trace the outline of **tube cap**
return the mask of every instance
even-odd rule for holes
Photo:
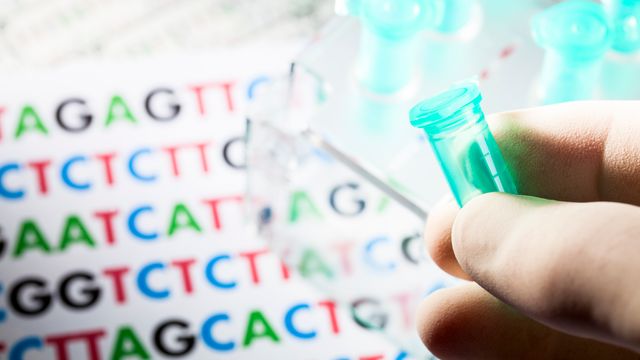
[[[400,39],[410,37],[430,27],[434,20],[435,9],[433,1],[421,0],[361,0],[360,15],[365,23],[379,36],[390,39]]]
[[[475,83],[470,82],[466,82],[453,87],[446,91],[419,103],[411,109],[410,114],[411,125],[418,128],[423,128],[443,122],[442,125],[446,126],[446,120],[450,118],[470,105],[477,106],[481,102],[482,98],[479,88]]]
[[[617,51],[625,53],[633,53],[640,50],[640,0],[602,0],[609,15],[609,19],[611,27],[613,42],[612,48]]]
[[[590,1],[574,0],[564,2],[551,7],[534,17],[532,23],[532,31],[533,37],[537,44],[544,48],[558,51],[564,58],[587,61],[599,58],[608,50],[610,43],[610,33],[604,9],[601,5]]]

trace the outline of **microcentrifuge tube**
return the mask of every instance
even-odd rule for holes
[[[473,13],[479,8],[479,4],[477,0],[437,0],[433,2],[436,4],[436,9],[435,30],[441,33],[454,33],[465,27],[472,19]]]
[[[434,12],[432,2],[425,0],[362,0],[359,15],[363,25],[358,71],[359,77],[367,89],[373,92],[387,94],[396,92],[402,89],[414,79],[418,72],[418,63],[421,44],[418,34],[428,27]]]
[[[498,146],[489,128],[480,105],[482,98],[480,91],[475,83],[464,83],[417,104],[410,112],[410,119],[413,126],[421,129],[426,133],[455,198],[461,207],[474,197],[484,193],[501,192],[517,194],[516,186],[511,176]]]
[[[336,0],[336,12],[342,15],[346,14],[359,17],[363,25],[358,68],[359,79],[369,91],[382,94],[391,94],[403,89],[419,76],[419,61],[423,45],[419,36],[422,31],[431,30],[441,33],[455,33],[469,23],[472,15],[479,7],[477,0]]]
[[[599,85],[600,69],[603,57],[610,45],[610,33],[605,13],[602,5],[590,1],[572,0],[555,5],[537,15],[533,18],[532,27],[533,38],[546,52],[540,82],[539,95],[543,104],[550,104],[568,101],[591,99],[595,97]]]
[[[623,53],[633,53],[640,50],[640,0],[602,0],[609,18],[610,27],[612,32],[612,48],[617,51]]]
[[[610,45],[610,34],[604,10],[602,5],[589,1],[573,0],[560,3],[551,7],[534,17],[532,21],[532,32],[534,41],[546,51],[538,92],[542,104],[549,104],[575,100],[591,99],[595,97],[598,85],[601,62]]]

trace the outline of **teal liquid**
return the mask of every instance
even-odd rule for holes
[[[462,206],[475,197],[482,194],[494,192],[501,192],[517,194],[517,189],[498,146],[484,121],[472,128],[441,139],[435,138],[431,139],[432,146],[447,179],[457,203]]]
[[[476,83],[464,83],[453,87],[446,91],[419,103],[409,112],[412,126],[422,129],[426,134],[448,182],[453,194],[459,205],[463,206],[474,197],[485,193],[498,192],[517,194],[517,188],[509,172],[501,152],[489,128],[480,105],[482,97]]]

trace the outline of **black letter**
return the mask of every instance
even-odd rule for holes
[[[93,283],[94,278],[93,274],[85,272],[74,272],[62,279],[59,288],[59,295],[62,303],[73,309],[85,309],[92,306],[99,300],[101,292],[99,288],[95,286],[84,287],[84,288],[80,290],[80,294],[84,295],[84,299],[73,300],[70,295],[70,289],[73,282],[77,279]]]
[[[46,290],[37,292],[31,295],[30,299],[35,306],[30,307],[20,301],[23,289],[27,290],[27,287],[33,287],[39,290],[43,290],[46,286],[46,280],[34,277],[26,278],[16,283],[9,291],[9,303],[16,313],[27,316],[36,316],[46,311],[51,303],[52,299],[51,295],[46,292]]]
[[[92,122],[93,118],[88,109],[86,103],[83,99],[73,98],[62,102],[58,107],[56,111],[56,120],[60,127],[65,130],[69,132],[80,132],[88,128]],[[78,117],[82,120],[78,126],[74,127],[68,125],[65,122],[62,115],[66,106],[71,104],[78,104],[83,106],[81,111]]]
[[[158,352],[169,357],[179,357],[188,354],[194,348],[196,339],[194,335],[190,335],[183,331],[182,335],[177,336],[173,342],[183,346],[178,349],[169,349],[166,343],[163,341],[166,330],[172,327],[176,327],[180,329],[188,329],[189,323],[182,320],[175,319],[166,321],[157,327],[154,331],[153,340]]]
[[[371,298],[363,298],[353,302],[351,308],[351,314],[355,322],[360,326],[368,330],[383,330],[387,324],[388,318],[387,314],[382,312],[379,301]],[[362,311],[357,310],[362,306],[368,304],[373,305],[374,309],[363,317]],[[366,320],[362,318],[366,316]]]
[[[424,253],[420,254],[415,254],[415,249],[419,250],[423,249],[422,244],[422,240],[421,242],[422,236],[418,233],[407,237],[402,240],[401,246],[402,252],[406,260],[412,263],[417,265],[423,260],[425,260]],[[411,249],[414,249],[413,254],[410,250],[410,245],[416,242],[414,240],[421,240],[417,242],[417,246],[415,246]],[[422,254],[424,256],[418,256]]]
[[[3,232],[3,228],[1,226],[0,228],[0,259],[3,257],[7,246],[7,242]]]
[[[158,94],[166,94],[173,95],[173,99],[175,100],[175,95],[173,90],[168,88],[159,88],[152,91],[148,95],[145,100],[145,108],[148,115],[155,120],[160,121],[167,121],[174,120],[179,114],[181,110],[181,106],[176,101],[168,103],[168,107],[171,112],[167,115],[162,116],[152,111],[151,104],[154,97]]]
[[[236,164],[231,161],[229,153],[232,145],[238,142],[244,143],[246,138],[242,137],[237,137],[229,140],[225,145],[223,149],[223,157],[225,162],[231,167],[237,169],[243,169],[247,166],[244,164]]]
[[[356,205],[355,211],[348,212],[339,210],[337,205],[336,198],[339,192],[343,189],[347,189],[358,190],[359,185],[355,183],[346,183],[346,184],[338,186],[331,191],[329,200],[331,206],[338,214],[346,216],[356,216],[360,214],[365,210],[366,204],[364,200],[358,199],[354,196],[353,201]]]

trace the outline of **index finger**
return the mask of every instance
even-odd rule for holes
[[[640,101],[587,101],[561,104],[496,114],[489,117],[490,126],[516,181],[520,194],[557,200],[577,202],[600,201],[614,201],[640,205],[640,126]]]
[[[612,201],[640,205],[640,131],[640,102],[618,101],[592,101],[568,103],[496,114],[489,117],[490,126],[515,179],[520,194],[570,202]],[[455,276],[468,278],[457,262],[451,246],[451,228],[459,210],[452,201],[433,209],[425,229],[425,238],[430,255],[442,269]]]

